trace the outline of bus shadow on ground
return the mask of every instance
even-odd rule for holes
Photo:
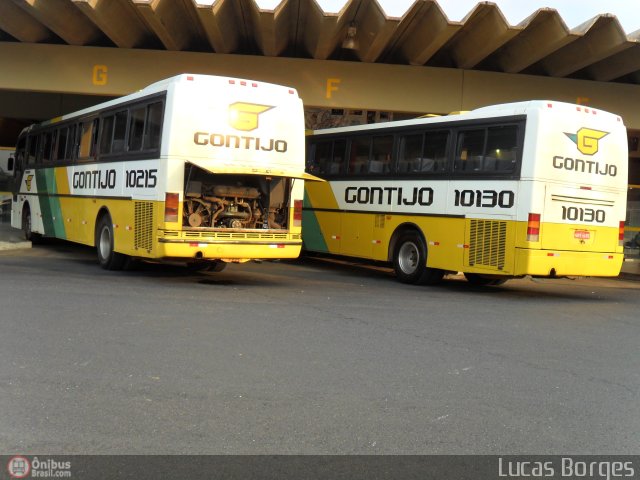
[[[286,263],[278,261],[250,262],[243,264],[230,264],[221,272],[216,272],[193,266],[188,266],[186,262],[165,262],[134,258],[127,262],[122,270],[110,271],[102,269],[98,262],[95,248],[88,246],[53,238],[43,238],[29,250],[34,255],[52,258],[57,262],[64,262],[82,267],[83,271],[99,276],[117,276],[122,277],[124,282],[127,278],[158,279],[183,283],[187,282],[213,286],[245,286],[249,287],[260,286],[282,286],[290,288],[296,278],[287,276],[286,272],[279,269],[276,273],[271,269],[267,270],[260,267],[259,263]],[[53,269],[69,272],[75,269],[58,265]],[[46,268],[44,262],[40,268]]]
[[[505,284],[490,286],[474,285],[467,281],[462,273],[457,274],[447,274],[442,281],[434,285],[402,285],[402,288],[411,289],[418,294],[425,294],[431,291],[459,293],[467,295],[477,295],[488,296],[498,299],[529,300],[542,297],[550,300],[587,301],[596,303],[609,300],[593,293],[594,286],[587,282],[587,278],[568,278],[550,279],[527,277],[508,280]],[[393,282],[399,286],[392,268],[355,262],[341,258],[306,256],[294,262],[300,265],[309,266],[336,274],[345,277],[375,279],[382,282]],[[584,292],[569,291],[559,288],[560,283],[565,284],[569,283],[586,288]],[[604,288],[618,290],[618,286],[613,284]]]

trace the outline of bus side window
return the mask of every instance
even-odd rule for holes
[[[332,157],[332,153],[333,141],[323,141],[312,144],[311,161],[310,165],[308,167],[308,171],[312,173],[316,171],[322,174],[331,174],[330,169],[330,165]]]
[[[336,174],[341,174],[344,170],[344,165],[346,161],[346,147],[347,143],[345,139],[334,140],[333,148],[333,152],[332,159],[330,166],[329,165],[330,171],[327,173]]]
[[[356,175],[366,173],[368,165],[372,138],[369,135],[364,137],[354,137],[351,142],[351,154],[348,173]]]
[[[93,138],[93,121],[86,121],[81,124],[80,144],[79,157],[81,159],[86,159],[90,156],[91,152],[91,146]]]
[[[115,115],[113,133],[113,138],[111,146],[111,153],[121,153],[125,151],[125,143],[128,119],[128,110],[123,110],[116,113]]]
[[[501,126],[492,127],[488,128],[487,147],[484,169],[487,171],[514,172],[517,161],[518,125]],[[488,159],[493,160],[493,165],[489,165]]]
[[[98,146],[99,120],[97,118],[93,120],[92,125],[91,142],[90,155],[93,159],[97,156]]]
[[[37,163],[50,163],[51,159],[52,143],[52,132],[43,132],[40,137],[40,147],[41,149],[38,156]]]
[[[398,164],[397,168],[398,174],[419,172],[422,155],[423,147],[423,134],[410,134],[408,135],[402,135],[399,140]]]
[[[128,151],[141,151],[143,144],[143,136],[144,132],[146,111],[145,107],[139,107],[131,110],[130,114],[129,127]]]
[[[368,168],[368,173],[375,174],[379,174],[390,173],[392,170],[392,159],[393,139],[393,135],[387,135],[383,136],[377,136],[373,137],[372,149],[372,153]]]
[[[53,156],[53,161],[60,161],[64,159],[64,154],[66,146],[67,127],[62,127],[57,130],[55,134],[55,142]]]
[[[77,158],[78,148],[77,137],[78,125],[74,124],[69,127],[68,132],[68,136],[67,143],[65,151],[65,160],[73,160]]]
[[[462,131],[458,133],[456,155],[454,163],[454,171],[463,173],[476,172],[481,170],[484,150],[485,138],[486,129],[482,129]]]
[[[439,132],[426,132],[425,139],[424,150],[421,168],[422,172],[438,173],[447,171],[448,167],[448,161],[447,148],[449,137],[449,131],[441,131]]]
[[[111,153],[111,149],[113,138],[114,125],[115,119],[115,115],[111,115],[102,118],[102,128],[100,142],[100,154],[107,154]]]

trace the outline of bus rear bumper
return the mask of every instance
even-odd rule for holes
[[[256,243],[246,242],[230,242],[226,243],[216,242],[200,242],[160,239],[157,245],[157,258],[176,258],[206,260],[213,260],[222,259],[232,261],[240,261],[254,259],[278,259],[297,258],[300,254],[302,241],[290,242]]]
[[[514,275],[528,275],[550,277],[577,276],[592,276],[613,277],[618,276],[621,270],[624,255],[620,253],[592,252],[535,250],[517,248],[515,254],[515,268]]]

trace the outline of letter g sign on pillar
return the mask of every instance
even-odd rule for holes
[[[92,72],[92,81],[93,85],[98,86],[103,86],[107,84],[108,80],[108,69],[106,65],[94,65]]]

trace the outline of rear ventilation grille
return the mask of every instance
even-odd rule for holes
[[[153,202],[135,202],[135,217],[134,240],[134,245],[136,249],[142,249],[150,253],[153,246],[153,227],[154,223],[153,212],[154,214]]]
[[[505,260],[505,252],[507,223],[503,221],[477,220],[470,220],[469,265],[491,267],[501,270],[504,268]]]

